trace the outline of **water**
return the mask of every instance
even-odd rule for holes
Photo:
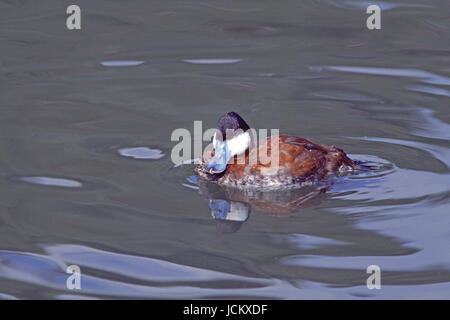
[[[82,14],[82,31],[70,31],[65,28],[66,8],[71,3],[63,1],[0,1],[0,50],[1,54],[0,137],[0,298],[297,298],[450,298],[450,117],[449,108],[450,60],[450,8],[447,1],[373,1],[382,7],[382,31],[369,31],[365,26],[365,1],[289,1],[284,4],[252,1],[171,1],[160,2],[78,1]],[[214,127],[219,116],[228,111],[238,111],[254,128],[279,128],[282,132],[341,147],[353,158],[372,164],[373,170],[336,178],[326,191],[316,195],[295,210],[285,204],[315,190],[264,193],[244,193],[203,185],[194,175],[190,164],[175,167],[169,156],[174,145],[169,136],[175,128],[193,129],[193,120],[203,120],[203,129]],[[82,271],[82,290],[66,289],[66,266],[76,264]],[[368,265],[378,265],[382,271],[381,290],[369,290],[366,285]]]

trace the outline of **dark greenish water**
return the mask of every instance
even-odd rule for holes
[[[82,30],[66,30],[68,1],[10,1],[0,1],[0,298],[264,298],[285,299],[316,298],[450,298],[450,5],[448,1],[357,1],[349,0],[264,2],[260,1],[76,1],[82,11]],[[374,170],[335,178],[330,189],[294,212],[266,212],[252,202],[260,200],[282,203],[292,194],[286,192],[240,194],[236,191],[216,190],[195,180],[192,164],[175,167],[171,160],[171,132],[179,127],[193,130],[193,120],[203,120],[203,129],[214,127],[220,115],[233,110],[238,112],[255,128],[279,128],[281,132],[339,146],[353,158],[373,164]],[[365,10],[369,4],[380,4],[382,30],[367,30]],[[81,290],[67,290],[67,265],[78,265],[81,269]],[[368,290],[366,267],[377,264],[381,270],[381,290]],[[219,219],[226,207],[237,211],[235,221]]]

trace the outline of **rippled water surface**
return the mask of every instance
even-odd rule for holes
[[[22,1],[0,1],[0,131],[0,298],[334,298],[450,298],[450,3],[438,0],[358,1],[347,0],[266,2],[256,1],[76,1],[82,12],[82,31],[68,31],[65,26],[67,1]],[[353,158],[370,164],[372,169],[336,178],[319,192],[314,187],[280,192],[244,192],[212,186],[197,179],[190,164],[173,166],[171,131],[184,127],[193,133],[193,120],[203,120],[203,129],[214,127],[221,114],[233,110],[238,112],[255,128],[278,128],[282,132],[341,147]],[[367,30],[365,10],[369,4],[379,4],[382,9],[382,30]],[[82,269],[81,291],[66,289],[66,267],[75,264]],[[369,290],[366,285],[368,265],[381,267],[381,290]],[[285,205],[293,201],[300,205],[294,208]]]

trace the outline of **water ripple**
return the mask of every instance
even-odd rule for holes
[[[268,295],[268,290],[273,285],[282,287],[287,285],[278,281],[250,278],[182,265],[156,259],[104,251],[77,245],[53,245],[45,248],[49,255],[0,250],[0,277],[38,285],[64,291],[69,291],[66,287],[66,282],[68,275],[64,272],[69,264],[75,264],[80,266],[82,277],[81,276],[82,298],[86,295],[103,295],[137,297],[179,298],[201,298],[207,296],[221,295],[230,297],[239,295],[263,298],[273,297],[272,293]],[[86,270],[96,270],[103,273],[103,277],[91,275]],[[140,280],[140,284],[133,284],[130,279]],[[211,281],[215,283],[214,289],[207,283]]]
[[[341,72],[356,73],[374,75],[380,75],[398,77],[403,77],[408,78],[415,79],[422,82],[430,84],[443,85],[450,85],[450,78],[422,70],[418,69],[409,69],[389,68],[367,67],[345,66],[311,66],[311,70],[321,71],[324,70],[339,71]]]
[[[110,67],[126,67],[142,65],[146,61],[122,60],[115,60],[111,61],[103,61],[99,63],[103,66]]]
[[[134,158],[135,159],[153,159],[155,160],[163,158],[165,156],[164,153],[163,154],[161,150],[156,149],[152,149],[145,147],[136,147],[132,148],[123,148],[118,150],[118,151],[121,156]]]
[[[77,188],[82,187],[82,183],[79,182],[74,180],[60,178],[56,178],[41,176],[36,176],[32,177],[24,177],[18,178],[18,180],[29,183],[48,186],[53,186],[71,188]]]
[[[421,150],[424,150],[431,154],[437,159],[444,163],[448,167],[450,168],[450,148],[441,147],[434,145],[412,141],[396,139],[375,137],[347,137],[351,139],[356,139],[366,141],[382,142],[400,145],[406,146],[414,148]]]
[[[408,86],[406,88],[412,91],[424,93],[427,93],[433,95],[437,95],[441,96],[450,97],[450,91],[443,89],[430,86]]]
[[[243,59],[187,59],[182,61],[193,64],[231,64],[240,62]]]

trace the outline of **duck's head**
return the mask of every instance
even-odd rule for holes
[[[206,171],[211,174],[221,173],[226,170],[227,165],[230,159],[237,155],[244,153],[250,147],[251,141],[251,137],[248,131],[250,128],[243,118],[235,112],[229,112],[220,118],[218,123],[217,130],[214,136],[213,141],[214,155],[210,160],[206,166]]]

